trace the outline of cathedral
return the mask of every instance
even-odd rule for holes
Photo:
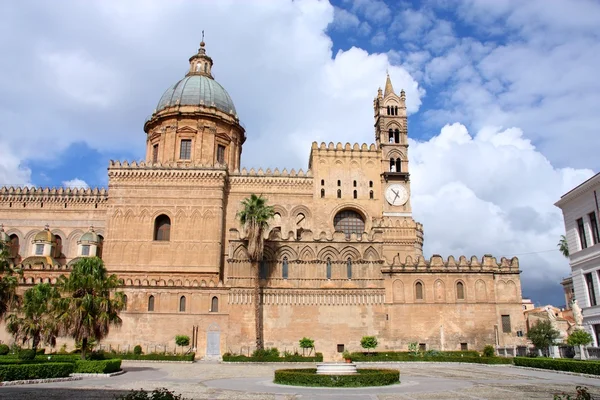
[[[404,90],[396,94],[389,76],[374,98],[374,144],[313,143],[306,170],[241,169],[242,146],[248,138],[228,92],[212,77],[213,62],[202,43],[190,60],[187,75],[165,91],[152,115],[145,121],[146,151],[145,161],[109,161],[107,189],[35,188],[0,188],[0,240],[9,243],[10,262],[23,268],[22,288],[42,282],[53,283],[81,257],[101,256],[108,270],[121,278],[126,299],[121,328],[113,328],[101,345],[122,350],[138,345],[149,351],[173,347],[175,335],[189,335],[198,358],[219,358],[224,352],[247,353],[255,346],[253,287],[255,277],[246,253],[245,233],[237,218],[242,200],[254,193],[263,195],[276,212],[266,235],[264,256],[259,268],[263,308],[265,346],[291,350],[298,347],[298,340],[304,336],[315,339],[315,348],[331,361],[343,350],[359,351],[362,336],[377,336],[380,350],[406,351],[409,343],[417,342],[422,350],[481,350],[485,345],[514,346],[524,343],[525,322],[523,317],[519,263],[517,258],[471,257],[423,257],[424,226],[412,219],[407,119]],[[13,341],[2,326],[0,340],[8,344]]]

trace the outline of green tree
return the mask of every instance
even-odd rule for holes
[[[9,259],[8,244],[0,239],[0,318],[2,318],[5,314],[19,303],[19,297],[16,290],[18,285],[18,278],[22,275],[22,271],[11,265]]]
[[[590,344],[593,340],[591,334],[584,330],[580,329],[575,329],[569,336],[567,340],[567,344],[571,346],[586,345]]]
[[[377,347],[378,343],[377,338],[373,336],[364,336],[361,340],[361,347],[362,347],[368,351]]]
[[[189,336],[183,335],[176,335],[175,338],[175,342],[177,346],[181,346],[183,348],[184,346],[188,346],[190,342],[190,340]]]
[[[267,200],[261,196],[252,193],[250,197],[245,199],[241,202],[243,207],[241,211],[237,214],[240,222],[245,227],[247,238],[247,249],[248,255],[254,274],[254,294],[255,316],[256,349],[260,350],[264,350],[263,323],[259,264],[263,257],[264,243],[264,234],[268,228],[269,222],[274,216],[275,212],[273,207],[266,204]]]
[[[46,283],[36,285],[24,292],[21,306],[18,313],[9,315],[6,321],[6,327],[8,332],[14,336],[15,340],[20,340],[24,343],[31,339],[32,341],[32,349],[36,351],[41,341],[53,347],[55,346],[58,329],[54,313],[54,303],[61,297],[56,288]]]
[[[314,340],[306,337],[303,337],[303,338],[299,340],[299,345],[303,350],[303,357],[305,354],[305,349],[311,349],[311,351],[309,354],[309,356],[312,352],[312,349],[314,349]]]
[[[116,275],[109,275],[101,259],[97,257],[86,257],[79,260],[74,264],[71,273],[68,277],[61,275],[58,280],[57,286],[62,296],[56,303],[56,316],[61,334],[69,336],[82,343],[81,359],[85,359],[89,339],[99,342],[108,335],[111,326],[119,326],[123,323],[118,313],[124,308],[123,293],[115,290],[121,285]]]
[[[553,344],[556,339],[560,337],[560,333],[555,329],[553,327],[550,321],[546,320],[542,321],[538,321],[534,326],[530,327],[527,333],[528,338],[538,350],[540,350],[544,353],[546,353],[549,346]]]
[[[561,237],[557,246],[558,246],[560,251],[563,255],[564,257],[568,258],[569,256],[569,252],[568,243],[565,235],[561,235]]]

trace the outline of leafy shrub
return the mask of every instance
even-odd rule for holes
[[[142,347],[140,345],[136,345],[134,348],[133,353],[136,355],[141,355],[142,353]]]
[[[529,367],[553,370],[567,371],[572,372],[596,375],[600,375],[600,362],[592,361],[586,361],[567,359],[555,359],[539,357],[535,358],[517,357],[513,359],[515,365]]]
[[[239,355],[228,353],[223,354],[223,361],[226,362],[323,362],[323,354],[318,352],[313,356],[303,356],[296,354],[289,354],[291,353],[284,354],[284,357],[280,357],[268,356],[258,358],[258,357]]]
[[[350,387],[381,386],[395,384],[400,382],[400,374],[399,370],[389,369],[358,369],[358,374],[348,375],[316,375],[316,369],[281,369],[275,371],[275,375],[274,382],[280,384],[300,386],[340,387]]]
[[[276,348],[272,348],[268,349],[256,349],[252,354],[252,358],[262,359],[275,358],[279,358],[280,354],[278,349]]]
[[[412,342],[408,344],[408,349],[409,353],[415,356],[419,354],[418,347],[418,343],[416,342]]]
[[[577,386],[576,387],[576,393],[575,397],[572,396],[563,392],[562,394],[556,394],[553,396],[553,400],[591,400],[593,399],[590,393],[589,392],[587,387]]]
[[[35,359],[36,354],[35,350],[29,349],[24,349],[26,350],[21,350],[18,354],[18,358],[21,360],[26,361],[30,361]]]
[[[368,354],[360,353],[351,353],[351,359],[354,361],[422,361],[437,362],[459,362],[485,364],[512,364],[512,358],[490,357],[480,357],[477,352],[474,352],[476,356],[471,355],[467,352],[437,352],[435,356],[431,356],[426,353],[415,355],[413,353],[403,352],[381,352]]]
[[[165,388],[159,388],[161,389],[156,389],[150,393],[142,390],[137,391],[133,390],[126,395],[122,395],[115,398],[118,400],[186,400],[180,396],[182,395],[177,395]]]
[[[40,355],[36,356],[36,361],[40,361],[61,362],[67,362],[74,363],[79,360],[81,360],[81,357],[77,355],[73,354],[62,354],[58,353],[60,354],[54,354]]]
[[[119,371],[121,368],[121,359],[110,359],[108,360],[91,361],[85,360],[78,360],[75,364],[75,373],[110,373]]]
[[[363,336],[361,340],[361,347],[362,347],[367,350],[376,348],[378,344],[377,338],[374,336]]]
[[[582,329],[577,329],[570,334],[567,340],[567,344],[571,346],[586,345],[590,344],[593,340],[591,334],[586,331]]]
[[[74,363],[53,363],[48,362],[44,363],[18,364],[0,365],[0,381],[28,380],[29,379],[43,379],[52,378],[67,377],[74,371],[75,365]]]
[[[9,353],[10,349],[8,345],[4,344],[0,344],[0,355],[7,355]]]
[[[175,338],[175,342],[177,346],[183,346],[181,347],[188,346],[190,342],[190,340],[189,336],[183,335],[176,335]]]
[[[105,353],[105,357],[118,358],[124,360],[147,360],[170,361],[194,361],[195,356],[194,352],[188,354],[182,355],[169,355],[154,353],[146,354],[124,353],[116,353]]]
[[[36,355],[43,355],[45,354],[45,350],[47,349],[43,348],[38,348],[36,351]]]
[[[98,351],[93,351],[86,354],[86,360],[98,361],[99,360],[104,360],[107,358],[104,352],[105,351],[100,350]]]
[[[490,345],[486,345],[483,350],[483,356],[486,357],[491,357],[495,356],[495,350],[494,346]]]

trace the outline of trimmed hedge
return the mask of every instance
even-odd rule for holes
[[[323,362],[323,353],[318,353],[313,357],[309,357],[297,355],[292,355],[281,357],[270,356],[256,357],[250,357],[242,355],[232,355],[226,352],[222,357],[223,362]]]
[[[555,359],[538,357],[534,358],[522,357],[516,357],[514,360],[514,364],[518,366],[564,371],[596,375],[600,375],[600,362],[595,361],[591,361],[567,359]]]
[[[348,375],[316,375],[316,369],[281,369],[275,371],[274,383],[286,385],[301,386],[336,387],[353,387],[382,386],[400,383],[400,371],[392,369],[358,369],[358,374]]]
[[[45,355],[40,355],[36,356],[35,360],[38,361],[61,362],[69,362],[73,363],[79,360],[81,360],[81,356],[76,354],[49,354]]]
[[[111,373],[119,371],[121,368],[121,359],[111,359],[107,360],[94,361],[82,360],[78,360],[75,364],[75,373]]]
[[[406,352],[387,352],[385,353],[373,353],[366,355],[363,353],[352,353],[350,358],[354,361],[365,362],[405,361],[424,362],[459,362],[485,364],[512,364],[512,358],[492,357],[468,356],[458,356],[451,353],[448,355],[433,356],[425,354],[416,356]]]
[[[28,380],[29,379],[42,379],[67,377],[74,372],[75,364],[71,363],[48,363],[22,364],[0,365],[0,381]]]
[[[146,360],[179,361],[194,361],[195,353],[192,353],[184,355],[169,355],[150,353],[152,354],[139,354],[139,355],[132,353],[105,353],[107,357],[114,358],[118,358],[124,360]]]

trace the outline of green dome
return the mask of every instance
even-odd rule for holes
[[[203,75],[191,75],[184,78],[168,89],[162,96],[157,106],[157,112],[169,107],[179,105],[185,105],[214,107],[228,114],[236,115],[235,107],[231,98],[225,89],[219,83],[207,76]]]
[[[47,229],[44,230],[36,234],[33,240],[35,242],[41,241],[42,242],[55,242],[55,239],[53,234]]]
[[[79,242],[92,242],[96,243],[100,240],[98,240],[98,235],[93,231],[89,231],[82,235],[82,236]]]

